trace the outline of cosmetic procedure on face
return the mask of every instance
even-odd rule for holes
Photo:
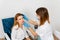
[[[24,22],[23,14],[18,13],[15,15],[14,22],[14,26],[12,27],[12,31],[11,36],[12,40],[22,40],[26,38],[26,40],[30,40],[30,39],[26,31],[26,29],[23,24]]]

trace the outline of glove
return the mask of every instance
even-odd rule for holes
[[[30,19],[24,14],[23,13],[23,18],[27,21]]]
[[[27,22],[24,22],[24,26],[27,28],[31,27],[30,26]]]

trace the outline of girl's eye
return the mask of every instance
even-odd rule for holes
[[[23,19],[23,18],[22,17],[22,19]]]
[[[22,17],[21,19],[23,19]]]
[[[21,20],[20,18],[19,20]]]

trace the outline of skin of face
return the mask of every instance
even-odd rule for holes
[[[21,25],[23,25],[24,21],[24,20],[23,16],[18,16],[17,18],[17,22]],[[28,38],[25,39],[30,40],[29,36]]]
[[[18,16],[17,18],[17,22],[22,25],[24,22],[23,16]]]

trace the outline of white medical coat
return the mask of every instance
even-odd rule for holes
[[[46,21],[44,25],[38,27],[38,30],[37,28],[36,32],[41,38],[41,40],[54,40],[53,35],[53,29],[52,31],[53,26],[52,28],[49,23]]]

